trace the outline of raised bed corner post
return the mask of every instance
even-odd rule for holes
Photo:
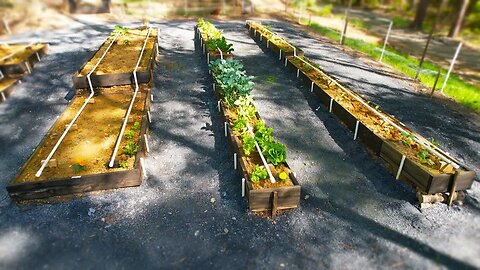
[[[135,85],[135,90],[128,109],[125,115],[125,117],[118,137],[115,146],[114,150],[112,154],[111,159],[109,163],[109,167],[112,168],[114,164],[116,155],[117,155],[118,149],[122,140],[123,134],[127,125],[129,116],[133,107],[134,102],[138,93],[139,89],[138,81],[137,76],[137,70],[140,64],[146,45],[151,32],[151,26],[148,30],[141,52],[138,59],[134,70],[133,73]]]
[[[72,120],[67,126],[64,132],[57,142],[54,147],[49,154],[42,164],[40,168],[35,175],[36,177],[40,177],[43,171],[64,139],[71,128],[91,99],[95,93],[91,80],[91,76],[100,63],[116,40],[120,33],[121,32],[117,32],[114,38],[109,45],[101,57],[97,62],[93,69],[88,73],[87,78],[88,83],[90,88],[90,94],[82,106],[77,112]],[[108,41],[108,36],[107,39]]]
[[[455,173],[453,178],[453,182],[451,186],[447,203],[448,203],[448,206],[451,206],[453,202],[454,197],[457,184],[459,173],[460,175],[460,171],[458,169],[454,171],[456,172]]]

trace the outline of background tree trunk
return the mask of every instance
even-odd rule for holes
[[[422,26],[427,14],[427,10],[430,3],[430,0],[420,0],[420,1],[418,4],[416,13],[415,18],[412,24],[411,23],[411,28],[417,30],[421,30],[422,28]]]
[[[469,0],[461,0],[460,5],[460,7],[455,20],[454,21],[450,29],[449,34],[448,36],[454,38],[458,36],[462,29],[463,23],[467,9],[469,5]]]

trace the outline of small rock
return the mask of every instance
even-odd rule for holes
[[[233,218],[231,219],[236,221],[236,217],[231,217]]]
[[[216,200],[213,196],[210,200],[210,201],[213,205],[216,201]]]
[[[304,199],[307,200],[308,200],[310,196],[309,195],[305,195]]]
[[[224,232],[226,235],[229,231],[227,228],[224,228]]]
[[[285,264],[284,263],[280,263],[280,267],[284,268],[285,266]]]
[[[199,230],[197,230],[196,232],[195,230],[194,236],[198,236],[199,234]]]
[[[96,210],[93,208],[89,208],[88,212],[88,216],[93,216]]]

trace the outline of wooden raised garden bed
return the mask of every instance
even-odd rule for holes
[[[107,48],[109,52],[105,55],[104,59],[90,76],[91,82],[93,87],[105,87],[119,85],[128,85],[132,84],[134,79],[132,72],[135,67],[142,48],[144,43],[145,36],[147,36],[148,28],[141,28],[131,29],[125,32],[124,28],[117,30],[119,33],[116,38],[116,31],[110,36],[80,69],[73,75],[73,84],[76,89],[89,87],[87,76],[95,65]],[[155,57],[157,48],[157,40],[149,39],[146,45],[137,73],[137,77],[138,83],[148,83],[151,78],[153,63],[152,59]],[[109,49],[109,46],[115,38],[115,41]]]
[[[45,55],[48,49],[48,44],[2,44],[0,47],[0,102],[3,102],[10,95],[18,81],[26,72],[30,73],[32,70],[35,63],[39,62],[41,58]]]
[[[45,55],[48,49],[48,44],[5,44],[0,46],[0,69],[5,77],[9,77],[9,75],[23,75],[24,73],[31,72],[35,63],[39,62],[41,58]]]
[[[144,175],[143,157],[148,151],[147,132],[149,127],[150,89],[152,82],[139,84],[136,98],[132,101],[136,85],[122,85],[106,87],[79,89],[74,99],[50,129],[32,155],[7,187],[10,196],[15,200],[39,199],[54,196],[125,187],[137,186],[142,183]],[[47,157],[63,135],[63,139],[42,173],[38,175],[39,170]],[[152,30],[148,36],[143,37],[147,42],[156,45],[157,39],[157,30]],[[64,133],[67,128],[85,103],[84,109],[73,123],[68,133]],[[140,57],[142,46],[130,51],[123,51]],[[120,136],[125,117],[131,103],[131,111],[125,124],[124,134]],[[153,66],[154,57],[150,55],[144,66]],[[113,160],[113,164],[109,164],[118,143],[118,149]],[[86,102],[93,90],[95,95],[87,104]],[[105,58],[100,61],[113,61],[113,58]],[[95,63],[86,63],[90,67],[94,67]],[[129,69],[134,70],[135,65]]]
[[[276,179],[275,184],[267,179],[260,181],[252,181],[252,172],[255,166],[262,163],[260,155],[258,151],[254,151],[248,155],[244,150],[244,140],[241,132],[235,129],[235,122],[239,117],[231,107],[230,110],[223,100],[223,92],[218,82],[214,78],[214,88],[218,101],[219,110],[225,122],[225,136],[227,136],[234,153],[234,165],[240,173],[242,177],[242,195],[247,195],[249,209],[252,211],[272,211],[272,215],[276,215],[277,210],[294,208],[298,207],[301,191],[301,187],[286,161],[276,167],[269,163],[269,168]],[[197,27],[195,27],[195,42],[200,50],[205,53],[203,44],[207,43],[206,35],[201,33]],[[252,126],[262,121],[259,115],[255,111],[255,116],[248,121]],[[212,54],[208,56],[208,50],[206,53],[209,60],[218,59],[219,55]],[[278,180],[282,171],[284,176],[288,175],[287,180]],[[235,57],[230,53],[227,59],[231,60]]]
[[[387,167],[398,179],[405,180],[416,188],[418,198],[422,204],[425,200],[425,195],[431,195],[439,193],[444,194],[448,193],[448,197],[457,197],[457,192],[466,190],[470,188],[475,178],[475,172],[461,165],[458,161],[451,157],[439,148],[434,141],[428,140],[413,132],[400,122],[386,113],[381,111],[378,106],[372,105],[366,100],[331,77],[317,65],[304,56],[288,56],[282,63],[295,73],[297,77],[304,81],[311,91],[316,93],[322,104],[340,120],[353,134],[354,139],[359,139],[369,148],[370,152],[384,161]],[[246,22],[250,32],[255,28],[257,33],[263,33],[258,29],[264,27],[260,23]],[[261,41],[258,35],[253,36],[257,41]],[[269,37],[263,35],[262,40]],[[438,199],[442,202],[446,199]]]

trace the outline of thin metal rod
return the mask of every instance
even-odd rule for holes
[[[257,141],[255,139],[255,145],[261,159],[265,168],[268,173],[271,183],[275,183],[276,181],[268,165],[268,163],[265,158],[259,145]],[[248,124],[247,123],[247,128],[252,138],[254,138],[254,134],[252,129],[250,125]]]

